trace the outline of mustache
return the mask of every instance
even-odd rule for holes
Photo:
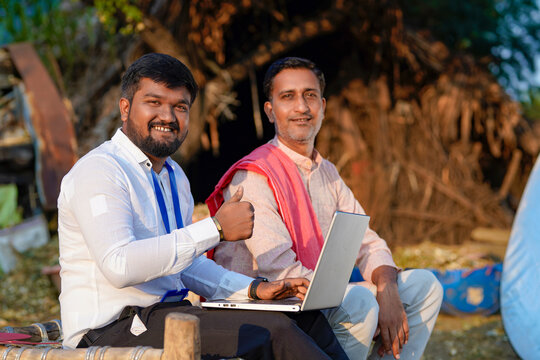
[[[174,130],[179,131],[180,129],[178,124],[176,121],[174,122],[153,121],[148,124],[148,130],[149,130],[154,126],[161,126],[168,127]]]

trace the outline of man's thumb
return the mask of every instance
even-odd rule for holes
[[[229,202],[238,202],[242,199],[243,195],[243,187],[241,186],[240,185],[236,192],[229,200]]]

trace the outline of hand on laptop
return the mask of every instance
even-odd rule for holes
[[[237,191],[228,201],[224,202],[217,212],[214,217],[221,226],[224,240],[229,241],[245,240],[251,237],[254,223],[254,209],[251,203],[247,201],[241,201],[243,194],[243,188],[241,185]]]
[[[309,280],[302,278],[287,278],[285,279],[269,282],[261,282],[256,289],[257,295],[260,299],[268,300],[275,299],[282,299],[290,297],[297,297],[303,300],[309,286]]]

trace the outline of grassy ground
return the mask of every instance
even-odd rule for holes
[[[46,246],[20,254],[17,267],[9,274],[0,274],[0,327],[9,325],[18,326],[60,318],[57,290],[48,278],[41,274],[42,267],[53,265],[57,262],[58,252],[58,238],[54,236]],[[425,360],[468,359],[519,359],[510,345],[503,329],[500,314],[485,317],[481,316],[456,317],[440,314],[432,336],[424,354]],[[443,246],[430,243],[425,243],[418,245],[394,249],[394,256],[399,266],[403,267],[451,269],[478,267],[501,260],[505,249],[476,243],[463,244],[459,246]]]
[[[41,274],[42,267],[56,264],[58,256],[58,239],[55,235],[48,244],[38,249],[32,249],[22,254],[18,254],[18,262],[16,268],[8,274],[3,274],[0,270],[0,327],[9,325],[14,326],[28,325],[35,322],[43,322],[54,319],[60,319],[60,309],[58,301],[58,292],[47,276]]]

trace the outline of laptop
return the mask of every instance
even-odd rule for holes
[[[340,305],[342,301],[364,236],[369,223],[369,216],[338,211],[334,215],[312,278],[305,297],[304,302],[296,297],[279,300],[215,300],[202,302],[201,306],[208,308],[254,310],[294,312],[332,308]]]

